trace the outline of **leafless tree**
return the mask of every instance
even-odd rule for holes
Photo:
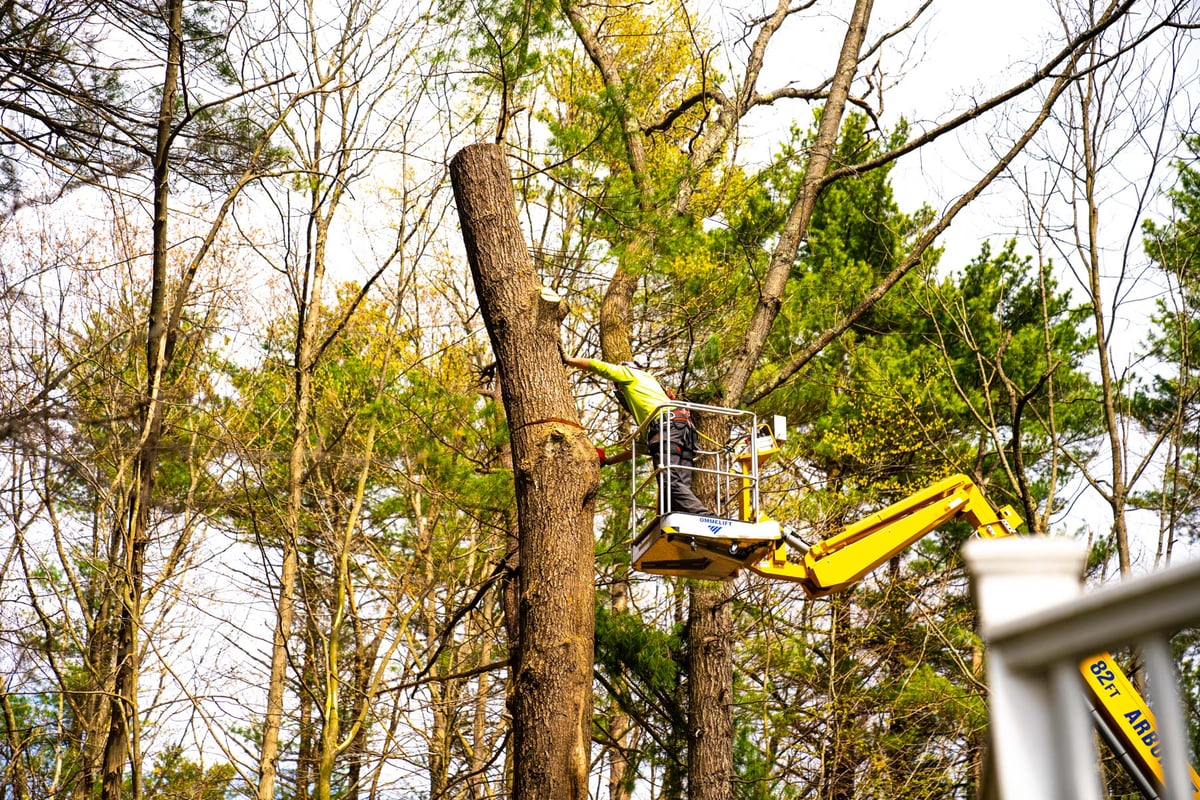
[[[1148,431],[1138,426],[1131,404],[1149,366],[1134,334],[1153,311],[1153,300],[1146,288],[1159,285],[1142,245],[1141,224],[1162,196],[1164,182],[1172,177],[1162,168],[1178,153],[1180,115],[1193,115],[1173,87],[1192,81],[1184,55],[1193,44],[1187,28],[1195,23],[1194,10],[1182,5],[1168,8],[1150,24],[1126,19],[1089,43],[1080,56],[1081,79],[1075,82],[1052,120],[1047,136],[1030,153],[1042,170],[1024,173],[1049,177],[1017,180],[1029,201],[1032,236],[1068,270],[1090,311],[1096,340],[1094,353],[1103,433],[1100,458],[1092,458],[1089,450],[1063,446],[1063,453],[1093,491],[1103,499],[1112,517],[1111,542],[1121,575],[1128,574],[1134,564],[1129,515],[1135,487],[1145,484],[1170,430]],[[1058,13],[1066,31],[1078,24],[1093,24],[1103,10],[1092,4],[1061,5]]]
[[[428,31],[414,8],[388,10],[378,3],[357,2],[334,10],[313,3],[275,8],[275,27],[247,47],[247,83],[262,82],[284,63],[300,63],[304,67],[261,98],[263,116],[277,120],[292,159],[285,169],[294,186],[272,196],[280,232],[277,242],[257,244],[266,264],[283,276],[295,324],[291,361],[292,386],[286,500],[278,525],[279,573],[272,591],[276,611],[257,782],[259,798],[275,797],[291,662],[290,651],[301,587],[300,551],[309,538],[305,497],[318,473],[321,454],[314,451],[314,434],[323,422],[316,417],[314,375],[387,271],[401,267],[410,276],[441,214],[437,190],[442,173],[424,170],[414,157],[414,130],[427,113],[425,87],[415,58]],[[316,701],[319,730],[307,740],[313,750],[301,754],[300,779],[308,792],[307,764],[314,764],[313,789],[317,797],[328,797],[335,762],[355,741],[371,701],[369,692],[344,730],[339,714],[335,657],[339,631],[326,629],[308,644],[325,649],[323,690],[311,697],[301,693],[302,718]],[[365,180],[380,169],[394,171],[397,203],[380,206],[392,214],[375,221],[363,210],[370,234],[356,239],[370,255],[366,264],[345,257],[355,236],[344,222],[355,212],[356,192],[383,193]],[[334,584],[338,596],[319,599],[330,606],[329,624],[338,630],[345,624],[348,572]],[[334,560],[347,558],[358,512],[340,521]],[[377,654],[362,679],[366,688],[374,687],[378,672],[386,667]],[[351,278],[357,281],[354,294],[334,305],[334,289]],[[309,630],[320,618],[311,615],[305,620]]]

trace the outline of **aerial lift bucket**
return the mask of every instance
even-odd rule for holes
[[[758,509],[759,466],[778,449],[777,438],[783,438],[786,424],[782,417],[775,418],[774,426],[760,425],[754,413],[685,403],[674,403],[659,410],[664,422],[674,408],[732,416],[733,429],[740,432],[731,445],[713,452],[716,464],[711,468],[671,466],[664,457],[659,459],[660,467],[646,476],[633,469],[631,515],[633,532],[632,565],[637,570],[653,574],[713,580],[730,579],[748,565],[759,562],[778,546],[782,535],[780,523],[763,518]],[[713,473],[717,479],[717,515],[707,516],[668,511],[668,498],[658,493],[653,507],[638,504],[638,498],[646,489],[669,484],[672,469],[688,469]],[[662,453],[671,447],[669,425],[663,424]]]

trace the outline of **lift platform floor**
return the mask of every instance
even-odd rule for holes
[[[657,517],[646,526],[633,542],[632,553],[633,567],[646,573],[714,580],[724,580],[734,577],[741,568],[757,562],[770,552],[782,535],[779,523],[774,521],[751,522],[675,512]]]

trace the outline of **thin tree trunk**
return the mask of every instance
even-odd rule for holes
[[[166,304],[168,240],[169,154],[182,54],[182,0],[172,0],[166,7],[168,46],[154,153],[151,293],[146,346],[147,388],[140,414],[142,429],[127,510],[114,521],[114,537],[122,543],[118,550],[124,560],[117,585],[120,593],[120,613],[116,639],[115,684],[110,702],[109,726],[102,759],[102,800],[121,800],[124,794],[123,773],[130,754],[141,752],[137,741],[138,631],[141,626],[145,551],[148,543],[147,525],[163,427],[163,378],[172,357],[174,336],[168,325]],[[141,800],[141,778],[139,765],[134,763],[130,771],[133,800]]]
[[[320,639],[314,618],[303,619],[303,652],[300,658],[298,682],[301,689],[297,692],[296,735],[297,742],[294,773],[292,781],[295,800],[308,800],[314,781],[315,766],[318,760],[317,751],[319,735],[315,709],[316,693],[314,689],[318,681],[318,670],[316,647]],[[310,549],[306,555],[304,573],[309,576],[316,574],[315,549]],[[302,598],[307,590],[301,590]]]
[[[1094,76],[1090,74],[1085,82],[1085,94],[1081,104],[1081,138],[1084,163],[1084,186],[1087,215],[1087,246],[1084,253],[1089,281],[1088,291],[1096,330],[1096,354],[1102,389],[1102,407],[1111,461],[1110,488],[1106,498],[1113,514],[1113,534],[1118,556],[1120,575],[1128,575],[1131,570],[1126,516],[1125,512],[1129,487],[1127,481],[1124,445],[1121,436],[1123,425],[1117,406],[1118,394],[1110,358],[1109,339],[1105,314],[1105,302],[1100,284],[1101,276],[1098,200],[1096,194],[1096,166],[1091,112],[1093,101]]]
[[[626,755],[633,747],[637,737],[637,731],[630,723],[629,716],[623,712],[614,700],[608,712],[609,735],[611,742],[606,748],[609,772],[608,779],[609,800],[631,800],[634,775],[634,765]],[[627,572],[624,571],[615,579],[611,590],[612,596],[612,610],[615,615],[622,615],[628,611],[629,601],[629,584]]]
[[[288,645],[295,613],[295,587],[298,575],[298,552],[295,537],[299,522],[300,490],[299,480],[303,467],[303,448],[301,436],[307,434],[307,425],[299,422],[308,415],[308,391],[306,387],[300,394],[306,401],[296,403],[297,427],[290,460],[288,509],[282,544],[282,557],[276,605],[276,618],[273,632],[266,707],[264,716],[262,746],[259,757],[258,800],[273,800],[278,769],[280,729],[282,725],[284,696],[288,661]]]
[[[289,454],[287,503],[281,544],[282,560],[278,588],[276,621],[273,635],[267,701],[263,726],[263,740],[259,760],[257,800],[274,800],[279,758],[279,740],[283,717],[283,704],[289,660],[288,645],[295,616],[296,588],[299,572],[299,542],[301,534],[304,480],[313,400],[312,375],[315,365],[315,343],[324,273],[323,251],[319,245],[312,259],[311,276],[302,289],[293,365],[294,377],[293,400],[293,437]]]
[[[489,675],[485,672],[477,678],[474,702],[474,717],[466,796],[470,800],[485,800],[487,790],[484,773],[493,745],[494,737],[490,732],[494,722],[488,708],[490,682]],[[480,625],[476,633],[480,642],[479,663],[485,664],[490,662],[492,655],[492,639],[490,634],[491,624],[486,626]],[[486,613],[489,618],[494,614],[490,608]]]
[[[848,637],[852,600],[849,595],[842,593],[831,597],[832,615],[830,653],[830,698],[831,718],[829,728],[832,734],[831,741],[822,765],[822,791],[820,796],[829,800],[853,800],[855,796],[856,772],[860,763],[854,698],[846,698],[838,671],[839,665],[849,662]]]
[[[442,800],[446,795],[449,779],[451,729],[447,719],[449,685],[439,679],[444,668],[435,661],[429,668],[431,680],[428,686],[431,723],[425,738],[428,742],[427,767],[429,782],[429,799]],[[414,500],[414,518],[419,520],[417,534],[418,547],[417,552],[421,563],[424,586],[422,605],[423,635],[426,642],[436,642],[439,634],[439,622],[437,593],[431,589],[435,581],[435,567],[432,554],[432,532],[421,504],[423,499],[419,493]]]
[[[372,678],[376,668],[380,644],[380,637],[373,637],[371,641],[363,641],[364,633],[356,622],[356,651],[353,683],[355,694],[354,719],[368,719],[375,697]],[[359,724],[347,753],[349,759],[344,800],[361,800],[363,786],[363,776],[367,768],[369,742],[368,738],[369,726]]]
[[[114,586],[119,582],[120,545],[110,531],[104,538],[107,545],[95,540],[92,550],[99,557],[104,557],[109,566],[107,572],[98,572],[89,579],[89,595],[94,601],[95,613],[89,624],[86,657],[87,682],[84,690],[71,694],[71,705],[76,714],[74,736],[80,748],[80,770],[72,788],[72,795],[81,800],[93,797],[96,777],[101,771],[110,707],[109,698],[114,695],[116,615],[118,599]],[[101,539],[99,532],[103,515],[97,508],[91,516],[96,540]]]
[[[510,704],[513,722],[513,797],[517,800],[587,800],[590,763],[594,616],[593,518],[600,475],[594,449],[580,424],[561,359],[560,327],[565,304],[543,295],[517,219],[511,177],[502,147],[478,143],[461,150],[451,162],[451,177],[472,274],[498,366],[511,441],[519,530],[519,612],[520,640]]]
[[[26,758],[23,742],[11,701],[11,697],[5,676],[0,674],[0,711],[2,711],[9,754],[9,760],[4,772],[0,774],[1,785],[13,787],[13,800],[29,800],[29,787],[25,768]]]
[[[772,252],[758,302],[730,369],[724,380],[724,403],[730,407],[737,407],[766,344],[767,338],[781,307],[783,294],[801,245],[805,238],[817,200],[831,165],[845,108],[855,76],[873,6],[873,0],[856,0],[848,24],[828,97],[819,121],[816,136],[810,149],[801,187],[790,208],[778,241]]]

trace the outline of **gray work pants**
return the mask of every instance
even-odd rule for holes
[[[696,430],[690,421],[676,419],[669,423],[667,441],[663,442],[660,423],[656,420],[649,425],[647,437],[647,445],[656,471],[661,467],[660,456],[664,456],[669,468],[658,474],[660,507],[663,511],[665,498],[665,513],[678,512],[708,516],[713,515],[696,496],[691,487],[697,439]]]

